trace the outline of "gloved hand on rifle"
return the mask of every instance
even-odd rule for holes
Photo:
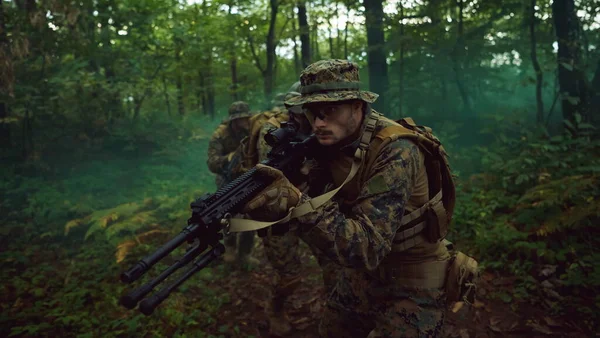
[[[242,212],[247,213],[253,219],[259,221],[275,221],[284,217],[288,214],[290,208],[298,205],[302,194],[299,189],[290,182],[280,170],[262,164],[258,164],[256,167],[259,174],[268,176],[274,178],[274,181],[245,205]]]

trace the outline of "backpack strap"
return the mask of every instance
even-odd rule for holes
[[[336,189],[311,199],[295,208],[293,215],[293,218],[302,216],[314,211],[332,198],[345,185],[352,180],[366,159],[366,155],[377,124],[382,115],[376,112],[369,114],[365,123],[365,128],[362,133],[359,145],[355,152],[353,159],[351,170],[346,178]]]
[[[431,133],[431,128],[417,126],[411,118],[405,118],[383,129],[375,136],[380,142],[373,142],[370,149],[374,154],[366,167],[372,166],[377,153],[383,146],[399,138],[406,138],[415,142],[425,155],[425,167],[427,174],[430,200],[419,208],[403,216],[400,228],[395,235],[392,247],[394,251],[403,251],[413,247],[425,241],[436,242],[445,237],[454,207],[455,191],[445,152],[439,141]]]

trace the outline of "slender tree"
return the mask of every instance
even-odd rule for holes
[[[384,111],[387,110],[385,95],[388,88],[388,76],[386,55],[385,48],[385,39],[383,25],[384,12],[383,11],[383,0],[364,0],[367,37],[367,49],[369,81],[369,86],[371,90],[380,95],[378,99],[374,104],[374,108]]]
[[[299,0],[297,5],[298,11],[298,21],[300,34],[301,50],[301,54],[302,68],[307,67],[311,62],[310,28],[308,22],[307,16],[306,1],[304,0]]]
[[[13,85],[14,77],[13,73],[12,56],[9,50],[9,42],[6,29],[6,15],[4,9],[4,1],[0,1],[0,60],[3,60],[0,63],[0,147],[7,148],[10,146],[10,124],[6,122],[9,115],[9,111],[8,101],[9,97],[13,95]]]
[[[536,24],[536,20],[535,16],[536,12],[536,0],[530,0],[529,22],[530,42],[531,54],[530,54],[532,63],[536,76],[536,101],[537,109],[536,120],[538,124],[542,125],[544,122],[544,108],[542,94],[543,78],[543,74],[537,58],[537,47],[535,30]]]
[[[470,98],[465,81],[464,74],[464,57],[465,47],[464,24],[464,0],[457,0],[457,36],[455,45],[451,55],[453,62],[453,69],[455,77],[455,81],[464,106],[465,111],[469,116],[472,110]]]
[[[581,68],[580,57],[581,58],[579,21],[576,15],[576,11],[574,0],[554,0],[552,7],[556,35],[558,43],[558,52],[557,56],[559,85],[561,94],[561,99],[563,116],[567,123],[567,128],[571,129],[578,124],[578,115],[584,123],[588,121],[589,89],[586,83],[585,76]],[[570,130],[576,134],[576,130]]]

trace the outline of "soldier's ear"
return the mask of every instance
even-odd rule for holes
[[[357,113],[360,115],[362,114],[363,110],[363,102],[360,100],[354,100],[352,103],[352,109],[353,113]]]

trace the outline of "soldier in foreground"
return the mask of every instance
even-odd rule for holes
[[[240,142],[249,134],[251,112],[248,104],[242,101],[238,101],[231,104],[228,111],[229,117],[220,124],[212,135],[208,148],[208,157],[207,164],[210,171],[216,174],[216,182],[217,189],[230,182],[237,177],[235,173],[232,169],[237,166],[235,153],[239,150]],[[230,263],[237,261],[241,266],[248,267],[258,265],[258,260],[250,255],[254,245],[254,232],[244,232],[239,234],[232,234],[225,237],[224,242],[226,251],[223,257],[224,261]]]
[[[357,65],[344,60],[323,60],[310,65],[301,74],[301,96],[289,97],[285,103],[289,106],[302,106],[321,147],[315,155],[318,174],[311,172],[308,183],[311,191],[323,193],[338,189],[334,197],[319,201],[304,194],[278,170],[258,164],[259,171],[274,178],[274,182],[246,204],[244,210],[255,220],[274,221],[292,212],[297,218],[288,224],[272,226],[294,232],[315,249],[343,267],[336,279],[336,285],[328,299],[327,307],[318,329],[322,337],[438,337],[442,335],[446,304],[444,287],[450,256],[441,239],[446,235],[454,205],[454,187],[443,149],[428,128],[417,127],[411,119],[406,119],[400,124],[386,118],[369,108],[379,95],[360,90]]]

